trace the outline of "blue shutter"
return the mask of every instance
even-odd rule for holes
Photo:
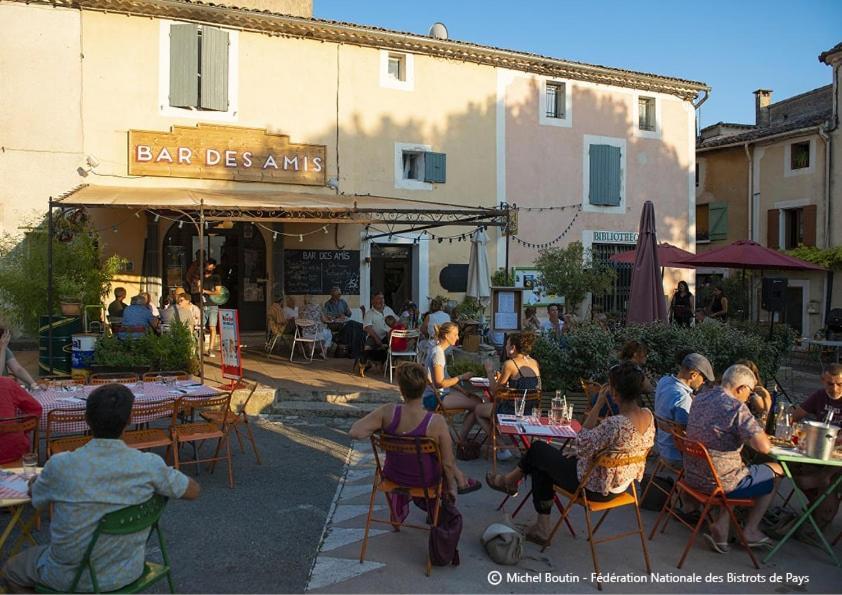
[[[709,203],[709,240],[720,240],[727,239],[728,231],[728,219],[727,214],[728,204],[724,202]]]
[[[228,111],[228,70],[229,36],[227,31],[205,26],[202,31],[201,54],[201,109],[221,111]]]
[[[600,206],[619,206],[621,201],[621,181],[622,177],[620,148],[607,145],[589,145],[589,204]]]
[[[424,157],[425,172],[424,177],[424,182],[437,183],[446,183],[446,154],[442,153],[425,152]]]
[[[172,24],[170,30],[170,59],[169,104],[176,107],[198,107],[198,70],[199,66],[198,45],[198,26],[194,24]]]

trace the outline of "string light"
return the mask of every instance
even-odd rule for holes
[[[135,213],[135,217],[138,218],[140,218],[140,215],[141,211],[136,211]]]
[[[303,242],[304,241],[303,236],[303,234],[299,234],[299,242]]]
[[[183,221],[179,221],[178,224],[178,228],[181,229],[183,228]]]
[[[278,232],[274,232],[273,235],[273,241],[277,241],[278,235],[279,235]]]
[[[160,215],[156,213],[154,217],[154,222],[156,222],[157,223],[160,219]]]
[[[322,228],[324,232],[325,235],[329,234],[327,226],[326,226]]]

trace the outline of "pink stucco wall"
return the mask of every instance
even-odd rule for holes
[[[580,212],[573,227],[561,243],[586,239],[585,230],[637,231],[641,207],[646,199],[655,203],[659,241],[667,241],[688,250],[694,239],[687,231],[695,212],[691,173],[695,167],[693,125],[695,115],[691,104],[667,95],[657,95],[661,115],[660,138],[642,138],[635,135],[635,107],[637,99],[635,90],[567,82],[567,92],[572,94],[571,127],[539,125],[539,108],[540,80],[516,75],[505,86],[506,121],[505,126],[505,188],[507,201],[522,206],[578,205],[583,203],[583,174],[586,134],[626,140],[625,213]],[[519,216],[519,237],[537,244],[553,239],[568,225],[575,212],[572,208],[564,211],[521,212]],[[511,262],[515,265],[529,265],[537,255],[537,251],[512,243]]]

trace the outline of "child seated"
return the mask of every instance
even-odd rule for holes
[[[385,318],[385,322],[391,329],[388,336],[388,345],[390,345],[393,351],[397,352],[406,351],[408,347],[408,340],[405,338],[398,338],[392,339],[392,333],[397,330],[406,330],[407,326],[395,317],[390,315]]]

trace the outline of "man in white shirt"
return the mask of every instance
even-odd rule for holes
[[[392,309],[386,306],[383,293],[378,291],[372,296],[371,307],[365,313],[363,321],[363,330],[365,334],[365,346],[358,360],[360,375],[365,376],[365,370],[370,366],[369,359],[385,363],[386,355],[386,341],[390,328],[385,319],[389,316],[397,317]]]
[[[547,307],[547,311],[549,319],[541,323],[541,331],[545,333],[549,334],[555,338],[559,338],[561,336],[564,323],[560,318],[561,308],[559,304],[551,304]]]

